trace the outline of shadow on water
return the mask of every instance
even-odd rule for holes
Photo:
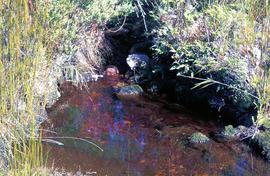
[[[236,141],[218,142],[212,140],[206,144],[189,144],[188,137],[193,133],[199,131],[205,134],[219,130],[214,122],[197,120],[199,116],[186,110],[173,112],[165,108],[164,104],[152,101],[142,97],[117,98],[113,92],[113,86],[123,83],[117,79],[105,79],[93,83],[89,83],[89,87],[88,91],[84,89],[80,90],[68,84],[64,84],[62,88],[64,93],[60,99],[52,108],[48,110],[49,116],[48,121],[43,124],[43,128],[57,132],[57,135],[49,133],[43,134],[46,136],[63,137],[63,136],[83,138],[95,143],[105,151],[102,151],[93,145],[79,140],[71,139],[56,139],[65,145],[61,146],[44,142],[44,151],[48,153],[48,166],[63,169],[72,172],[79,170],[83,172],[90,171],[95,171],[98,175],[119,176],[123,175],[140,176],[154,176],[203,175],[222,175],[226,176],[237,175],[270,175],[270,166],[260,158],[253,154],[249,148],[245,145]]]

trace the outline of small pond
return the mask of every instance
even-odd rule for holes
[[[203,144],[190,144],[187,139],[195,132],[201,132],[209,137],[209,133],[220,130],[215,122],[199,120],[203,115],[198,114],[186,109],[171,110],[163,103],[151,100],[145,97],[125,97],[119,98],[115,96],[113,87],[124,83],[115,78],[113,79],[103,79],[96,82],[89,83],[87,88],[78,89],[67,83],[62,86],[63,94],[61,98],[48,110],[49,118],[43,125],[44,133],[44,137],[51,137],[65,145],[59,145],[52,143],[44,142],[44,154],[48,155],[47,166],[65,170],[74,173],[79,170],[83,173],[93,173],[90,175],[106,176],[180,176],[193,175],[204,176],[208,175],[219,176],[243,176],[250,175],[259,176],[270,175],[270,165],[266,163],[263,159],[255,155],[248,146],[237,141],[220,141],[210,138],[210,142]],[[88,140],[88,142],[81,140],[83,139]]]

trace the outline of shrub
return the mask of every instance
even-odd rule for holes
[[[115,26],[122,24],[124,16],[128,15],[134,11],[134,7],[131,2],[131,0],[106,0],[96,1],[88,0],[80,1],[52,0],[49,11],[50,28],[54,44],[54,52],[53,57],[55,58],[56,62],[54,69],[54,74],[57,74],[62,79],[76,83],[85,83],[85,75],[89,75],[98,74],[96,69],[102,67],[104,57],[110,55],[110,44],[106,40],[102,31],[104,29],[106,29],[106,25],[108,21],[112,22]]]
[[[203,81],[196,86],[206,88],[211,85],[218,92],[222,91],[226,98],[231,97],[229,101],[233,102],[234,106],[242,106],[244,101],[245,107],[250,107],[255,102],[259,113],[264,111],[263,115],[259,114],[258,118],[265,116],[266,108],[270,99],[266,92],[269,88],[268,79],[268,68],[269,53],[266,46],[269,46],[269,1],[227,1],[223,0],[203,1],[164,1],[161,1],[161,10],[158,11],[161,22],[161,28],[154,31],[155,39],[155,44],[153,48],[159,56],[165,53],[171,53],[174,62],[171,69],[177,71],[177,75],[183,77]],[[227,92],[233,92],[228,96]]]

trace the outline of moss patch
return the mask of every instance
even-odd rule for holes
[[[229,126],[225,126],[225,128],[223,132],[223,135],[227,137],[235,137],[239,131],[240,130],[238,130],[231,125],[227,125]]]
[[[193,143],[205,143],[209,141],[209,138],[205,135],[199,132],[195,132],[197,133],[193,133],[190,138],[190,142]]]

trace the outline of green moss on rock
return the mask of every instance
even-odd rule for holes
[[[190,142],[193,143],[205,143],[209,141],[210,139],[205,135],[199,132],[196,132],[192,134],[190,138]]]
[[[234,137],[238,134],[239,130],[238,130],[231,125],[227,125],[229,126],[225,126],[225,128],[223,132],[223,135],[227,137]]]

